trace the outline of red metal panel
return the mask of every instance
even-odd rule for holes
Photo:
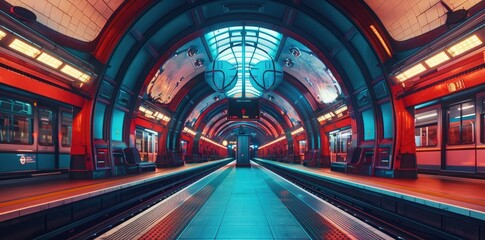
[[[33,93],[65,103],[78,107],[84,106],[85,99],[78,95],[60,88],[54,86],[44,82],[39,81],[30,77],[15,72],[0,68],[0,82],[7,85],[29,92]]]

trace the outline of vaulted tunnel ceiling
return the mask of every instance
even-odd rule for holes
[[[123,6],[125,1],[121,0],[65,0],[61,1],[39,0],[7,0],[5,1],[14,6],[21,6],[32,10],[37,16],[37,21],[42,24],[62,34],[87,42],[92,41],[98,36],[117,9]],[[395,40],[402,41],[415,37],[434,29],[445,24],[447,12],[462,9],[467,10],[481,1],[479,0],[447,0],[443,1],[423,0],[410,0],[406,1],[396,0],[366,0],[365,2],[379,18],[390,34]]]
[[[358,16],[347,16],[335,8],[335,2],[323,1],[319,4],[306,0],[302,4],[274,1],[258,1],[261,10],[247,14],[243,12],[228,12],[224,1],[213,1],[189,3],[174,1],[154,1],[137,5],[139,12],[132,13],[126,33],[121,36],[108,61],[108,67],[104,77],[120,85],[119,89],[128,89],[148,95],[148,100],[173,113],[169,128],[170,142],[175,142],[183,127],[202,128],[201,132],[221,139],[232,134],[233,124],[222,120],[214,121],[210,117],[224,119],[223,106],[216,103],[227,97],[214,92],[202,78],[206,66],[215,59],[205,34],[228,27],[249,26],[262,27],[283,34],[273,59],[282,66],[285,79],[281,85],[272,91],[262,94],[262,112],[269,115],[257,123],[241,123],[252,127],[260,125],[267,135],[274,137],[275,131],[282,135],[301,125],[305,127],[313,143],[318,141],[318,127],[315,114],[344,102],[360,107],[373,107],[375,97],[370,84],[382,75],[381,59],[369,43],[367,34],[354,25]],[[75,6],[72,1],[65,1],[61,4],[48,1],[11,1],[11,5],[21,5],[37,11],[39,22],[59,32],[83,41],[94,41],[119,11],[130,4],[135,5],[134,1],[87,1]],[[461,8],[468,9],[475,5],[475,1],[450,1],[435,3],[416,0],[417,10],[408,11],[405,17],[392,17],[386,14],[390,8],[396,9],[403,5],[402,1],[367,1],[368,5],[380,19],[390,35],[397,40],[405,40],[429,31],[444,24],[442,20],[445,6],[451,6],[450,11]],[[410,18],[418,20],[419,29],[411,33],[398,33],[396,25],[407,26]],[[371,101],[357,104],[354,94],[358,96],[365,95]],[[191,81],[189,90],[179,91]],[[192,54],[187,54],[192,47],[198,49]],[[267,137],[260,137],[258,141],[268,141]],[[133,100],[131,107],[139,104]],[[65,17],[72,12],[72,18]],[[102,49],[110,54],[110,49]],[[97,52],[94,56],[105,54]],[[427,21],[422,21],[424,15]],[[441,24],[436,24],[438,18]]]

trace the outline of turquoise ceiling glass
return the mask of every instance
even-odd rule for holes
[[[269,60],[273,61],[280,45],[282,34],[265,28],[250,26],[236,26],[216,30],[205,34],[205,38],[209,47],[210,53],[214,60],[222,61],[226,61],[232,64],[237,70],[237,81],[235,86],[226,93],[227,97],[240,98],[251,98],[260,97],[262,93],[253,87],[249,80],[251,67],[262,61]]]

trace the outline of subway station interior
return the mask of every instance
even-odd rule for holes
[[[477,0],[169,0],[0,0],[0,239],[485,239],[485,2]]]

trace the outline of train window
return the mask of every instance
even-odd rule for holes
[[[481,114],[480,118],[481,126],[481,134],[480,132],[481,138],[481,143],[485,143],[485,114]]]
[[[352,144],[352,131],[351,129],[348,129],[344,130],[337,130],[329,133],[330,156],[331,162],[342,162],[346,160],[348,150],[349,150]]]
[[[53,141],[53,119],[53,111],[49,109],[45,108],[39,108],[38,112],[39,118],[38,117],[39,130],[38,139],[39,145],[47,146],[51,146],[54,144]]]
[[[32,120],[33,122],[32,109],[32,105],[29,103],[4,98],[0,98],[0,143],[25,144],[33,144],[32,131],[33,133]]]
[[[473,102],[468,102],[448,107],[448,144],[453,145],[466,144],[470,144],[475,143],[475,134],[474,136],[475,128],[475,106]]]
[[[70,112],[61,112],[61,146],[64,147],[69,147],[71,146],[72,136],[72,122],[73,114]]]
[[[415,137],[416,147],[433,147],[437,146],[438,132],[438,115],[437,110],[433,110],[424,112],[415,115]]]
[[[483,98],[482,99],[482,114],[480,116],[480,127],[481,143],[485,143],[485,97]]]

